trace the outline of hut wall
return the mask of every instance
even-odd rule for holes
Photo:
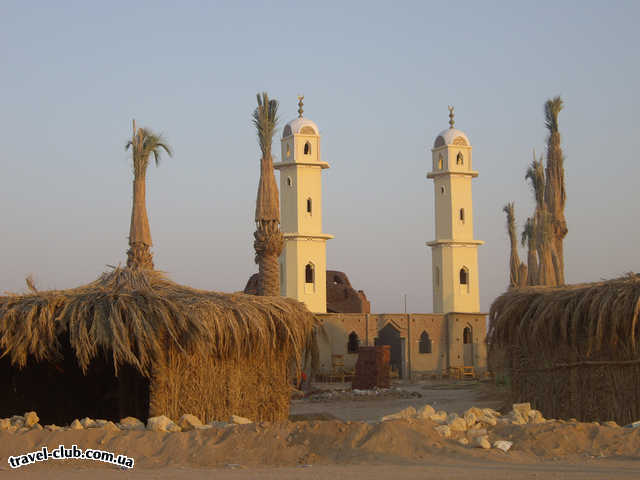
[[[288,367],[289,352],[255,352],[253,356],[239,358],[221,359],[206,354],[180,351],[172,346],[167,349],[166,357],[155,363],[150,388],[150,416],[163,415],[176,419],[187,413],[194,414],[204,421],[227,421],[230,415],[237,415],[249,418],[255,421],[276,421],[288,419],[291,390],[291,380]]]
[[[510,371],[514,401],[521,402],[528,401],[547,418],[575,418],[581,421],[606,421],[613,420],[622,425],[628,424],[640,418],[640,363],[628,363],[624,360],[609,360],[599,356],[576,362],[576,355],[567,347],[561,347],[554,353],[534,351],[522,344],[509,349]]]

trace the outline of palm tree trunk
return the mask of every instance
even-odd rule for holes
[[[527,259],[527,285],[531,286],[538,285],[538,269],[537,252],[533,245],[529,244],[528,254]]]
[[[142,178],[135,178],[133,184],[133,204],[130,229],[129,242],[130,247],[127,253],[127,266],[133,268],[143,268],[154,269],[152,257],[150,250],[151,242],[151,238],[148,218],[146,208],[146,180],[143,176]]]
[[[521,262],[519,266],[519,276],[518,278],[519,282],[518,286],[519,288],[523,288],[527,286],[528,278],[528,265],[523,262]]]
[[[280,296],[280,272],[278,259],[282,251],[284,240],[277,221],[259,221],[254,236],[254,248],[256,252],[256,256],[255,260],[259,267],[258,295],[275,296]]]
[[[517,236],[515,222],[514,204],[511,202],[505,206],[503,210],[507,216],[507,226],[510,242],[510,288],[518,288],[520,284],[519,276],[520,274],[520,263],[517,245]]]

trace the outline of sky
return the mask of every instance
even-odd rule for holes
[[[411,312],[432,312],[431,251],[424,243],[434,239],[434,183],[425,176],[431,165],[431,147],[437,134],[448,126],[448,105],[455,106],[456,124],[472,142],[474,169],[480,173],[473,185],[475,237],[486,242],[479,250],[481,308],[484,312],[508,284],[508,242],[502,205],[514,200],[519,229],[533,210],[533,198],[524,177],[534,151],[543,153],[546,136],[543,107],[546,100],[560,94],[565,104],[559,120],[565,159],[568,234],[565,240],[565,273],[569,283],[596,281],[640,270],[640,225],[638,221],[640,174],[639,59],[637,29],[640,7],[637,1],[469,2],[331,2],[96,1],[30,2],[0,1],[0,291],[24,292],[26,275],[32,274],[39,289],[73,287],[93,280],[110,265],[125,264],[132,195],[131,157],[123,148],[131,133],[131,120],[165,134],[176,153],[147,172],[147,201],[156,267],[168,273],[173,280],[200,288],[229,292],[242,290],[257,266],[253,263],[253,224],[260,154],[251,117],[258,91],[280,100],[280,121],[273,152],[278,161],[281,128],[297,115],[296,95],[305,94],[305,115],[320,127],[323,159],[332,167],[323,171],[323,230],[336,237],[327,246],[327,268],[346,272],[355,288],[365,290],[375,313],[403,311],[403,295]]]

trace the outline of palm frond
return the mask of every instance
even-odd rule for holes
[[[563,107],[563,102],[560,96],[556,96],[555,98],[548,100],[545,104],[545,125],[549,132],[553,133],[558,131],[558,116]]]

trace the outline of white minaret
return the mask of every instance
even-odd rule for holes
[[[313,313],[326,313],[326,241],[334,236],[322,233],[322,170],[329,168],[329,164],[321,161],[320,150],[320,138],[317,126],[314,122],[303,117],[303,97],[299,97],[299,117],[285,125],[281,141],[282,151],[281,162],[275,163],[274,168],[280,171],[281,230],[284,235],[284,248],[280,258],[281,276],[281,295],[302,301]]]
[[[480,312],[477,247],[485,242],[473,239],[472,178],[477,177],[479,173],[472,169],[472,148],[466,135],[461,131],[454,128],[454,120],[453,107],[449,107],[450,127],[437,135],[432,151],[432,171],[427,174],[427,178],[433,178],[435,187],[435,227],[436,239],[426,244],[432,248],[433,291],[434,313],[462,312]]]

